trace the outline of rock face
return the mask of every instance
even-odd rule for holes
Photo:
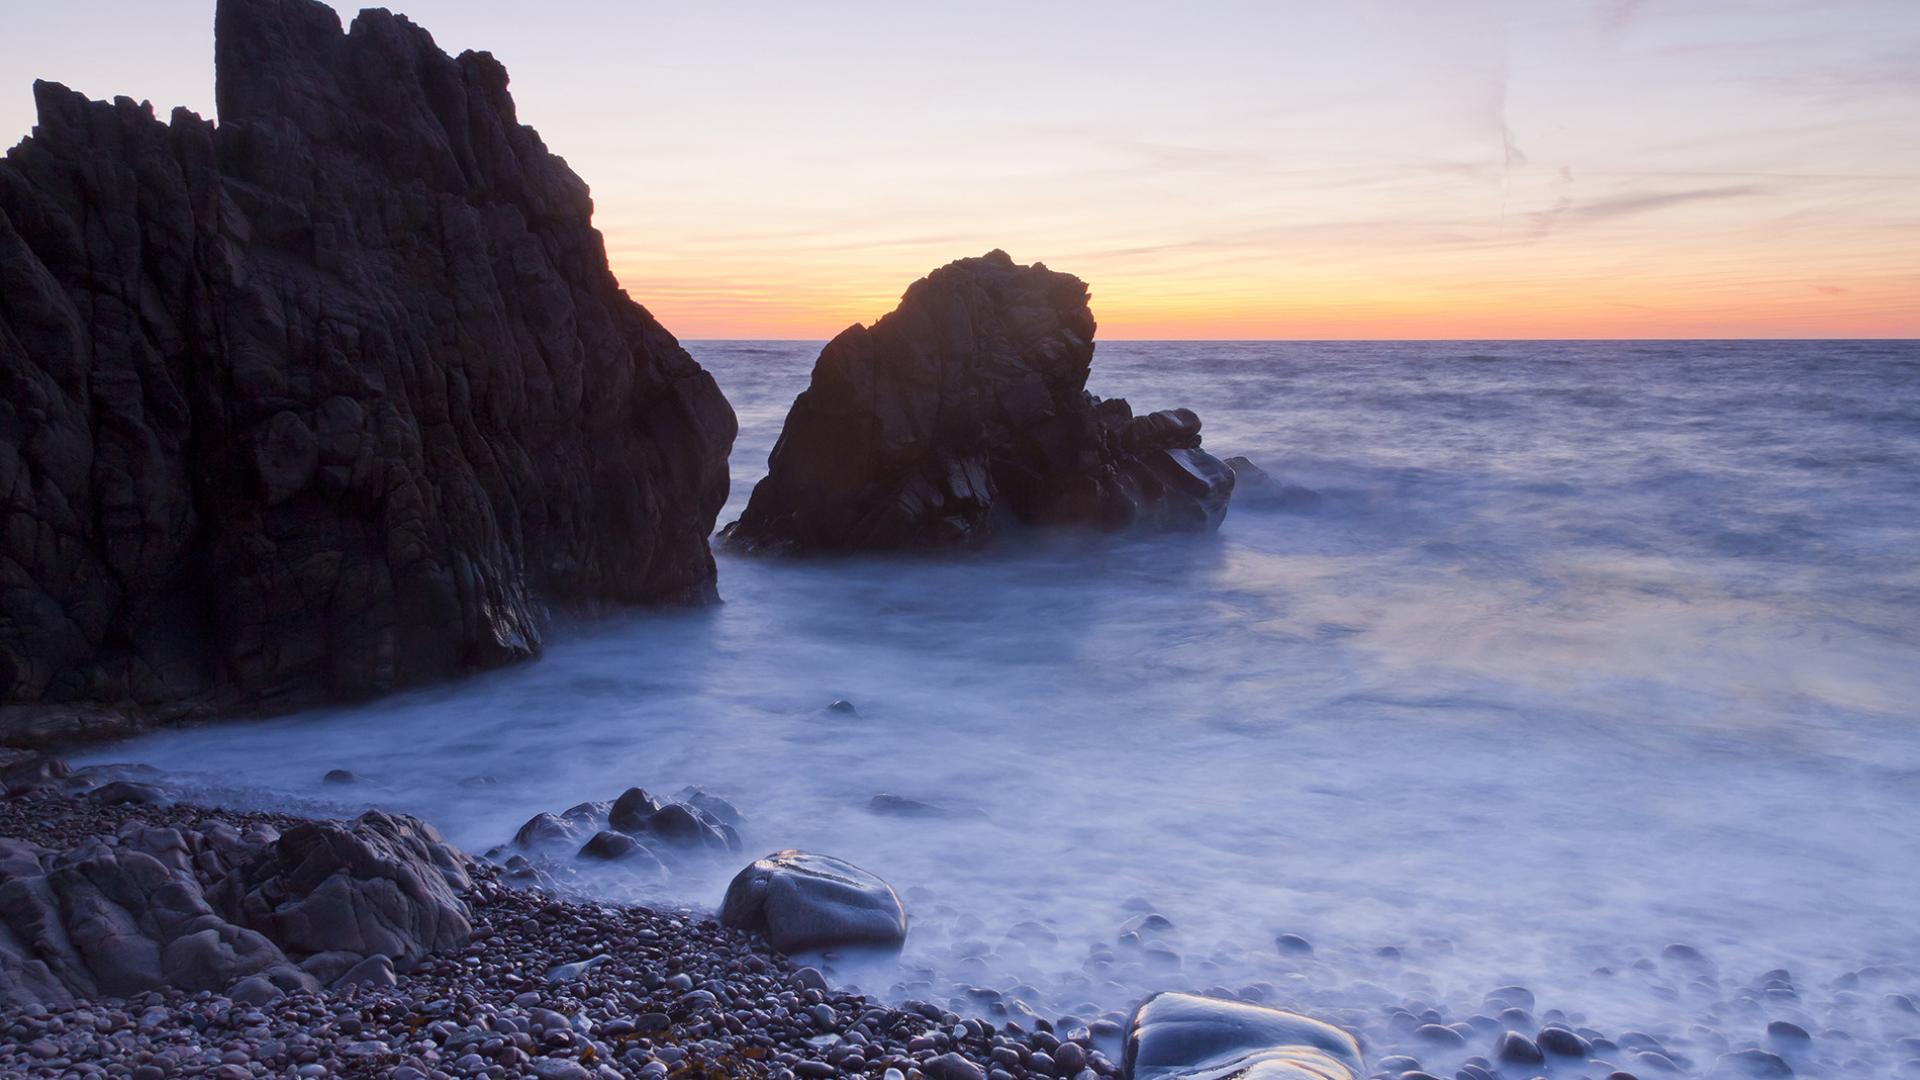
[[[1026,268],[997,251],[948,265],[909,287],[897,309],[870,327],[852,326],[829,343],[817,361],[809,387],[796,400],[745,512],[722,536],[741,549],[804,552],[937,548],[982,543],[1011,524],[1214,529],[1225,514],[1233,483],[1233,471],[1200,449],[1200,420],[1185,409],[1135,417],[1123,399],[1100,400],[1086,392],[1095,328],[1084,282],[1037,264]]]
[[[746,867],[730,883],[719,911],[720,921],[727,926],[763,931],[774,948],[787,953],[838,946],[871,946],[898,948],[904,944],[907,931],[907,914],[894,890],[878,877],[840,859],[788,849],[768,856]]]
[[[586,185],[516,118],[504,68],[484,52],[446,57],[422,28],[380,9],[362,12],[345,34],[333,9],[315,0],[219,0],[216,29],[218,127],[180,109],[164,124],[130,99],[96,103],[53,83],[35,83],[39,126],[0,163],[0,703],[7,729],[23,742],[113,733],[95,710],[160,717],[219,708],[277,709],[368,694],[535,654],[546,608],[709,600],[715,589],[707,537],[725,494],[734,415],[710,377],[611,277]]]
[[[1125,1076],[1133,1080],[1190,1080],[1231,1077],[1243,1080],[1353,1080],[1366,1074],[1361,1053],[1354,1038],[1338,1028],[1297,1014],[1230,1000],[1166,991],[1149,998],[1137,1008],[1129,1024],[1124,1059]]]
[[[91,837],[66,850],[51,850],[23,841],[0,838],[0,1003],[55,1002],[104,996],[125,997],[168,986],[189,990],[223,991],[248,978],[250,994],[316,988],[369,961],[404,967],[431,953],[458,950],[468,941],[465,858],[419,820],[372,812],[351,823],[311,823],[278,834],[265,826],[240,832],[221,821],[193,830],[130,823],[117,834]]]

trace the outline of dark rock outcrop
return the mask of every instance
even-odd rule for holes
[[[130,822],[116,834],[92,836],[60,851],[0,837],[0,1003],[59,1002],[82,998],[131,996],[164,987],[222,992],[248,979],[246,993],[257,995],[316,988],[369,961],[406,966],[431,953],[458,951],[468,940],[466,859],[418,820],[372,812],[351,823],[315,822],[280,833],[263,825],[240,831],[220,821],[189,829]],[[68,794],[87,791],[88,776],[38,785]]]
[[[787,849],[755,861],[731,880],[718,915],[724,925],[763,932],[776,950],[790,952],[845,946],[871,946],[896,949],[903,946],[908,928],[907,912],[892,888],[880,878],[838,858]]]
[[[219,0],[216,29],[218,126],[178,109],[165,124],[130,99],[97,103],[54,83],[35,83],[39,126],[0,163],[0,707],[0,741],[44,742],[117,733],[133,718],[345,700],[535,654],[547,608],[708,600],[715,571],[706,539],[725,494],[734,415],[710,377],[611,277],[586,185],[517,118],[503,67],[486,53],[445,56],[424,30],[381,9],[362,12],[345,34],[333,9],[315,0]]]
[[[1359,1046],[1351,1035],[1328,1024],[1290,1012],[1230,1000],[1178,992],[1164,992],[1148,998],[1135,1011],[1127,1029],[1123,1074],[1133,1080],[1196,1080],[1231,1077],[1249,1080],[1355,1080],[1366,1073]]]
[[[982,543],[1011,524],[1089,526],[1112,530],[1136,526],[1208,530],[1220,525],[1233,485],[1233,472],[1200,448],[1200,420],[1184,409],[1136,417],[1123,399],[1100,400],[1086,392],[1095,328],[1084,282],[1040,265],[1024,267],[999,251],[945,266],[909,287],[897,309],[870,327],[852,326],[825,346],[808,387],[795,401],[769,460],[769,475],[757,485],[742,517],[722,533],[727,542],[746,550],[809,552],[934,548]]]

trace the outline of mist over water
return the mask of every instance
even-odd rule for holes
[[[240,804],[347,810],[369,802],[419,813],[474,852],[502,843],[532,814],[641,787],[705,786],[742,808],[749,855],[792,845],[842,856],[887,878],[907,899],[914,927],[898,964],[842,962],[839,974],[870,991],[948,1001],[972,985],[997,989],[1050,1017],[1124,1008],[1155,988],[1240,988],[1361,1026],[1375,1053],[1398,1044],[1379,1006],[1413,1001],[1465,1018],[1491,989],[1514,982],[1604,1031],[1634,1027],[1696,1049],[1694,1073],[1714,1059],[1701,1022],[1735,1046],[1756,1045],[1770,1017],[1846,1032],[1833,1058],[1891,1076],[1920,1020],[1890,997],[1920,986],[1920,346],[1912,343],[1118,343],[1099,346],[1091,389],[1147,409],[1193,407],[1216,456],[1242,454],[1318,497],[1276,513],[1233,509],[1218,537],[1037,536],[988,557],[782,562],[719,555],[723,605],[710,611],[632,614],[557,628],[543,661],[350,709],[155,735],[93,756],[153,763]],[[721,522],[737,517],[819,346],[805,343],[691,343],[740,411],[733,494]],[[681,870],[659,898],[712,907],[740,859]],[[883,791],[952,809],[949,818],[877,816],[867,802]],[[1124,921],[1151,909],[1175,926],[1137,946],[1117,942]],[[1736,993],[1776,967],[1791,970],[1796,997]],[[1660,959],[1672,942],[1699,948],[1706,968]],[[1275,948],[1281,932],[1311,940],[1311,958]],[[362,786],[323,786],[329,768],[354,770]]]

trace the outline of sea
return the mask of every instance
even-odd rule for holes
[[[1409,1053],[1438,1075],[1488,1048],[1421,1045],[1404,1014],[1483,1018],[1525,986],[1534,1017],[1656,1040],[1673,1073],[1639,1062],[1638,1076],[1707,1076],[1725,1051],[1776,1046],[1769,1022],[1796,1023],[1813,1041],[1784,1051],[1804,1076],[1897,1076],[1920,1036],[1920,343],[1855,341],[1113,342],[1099,344],[1088,389],[1147,411],[1184,405],[1201,415],[1209,452],[1246,456],[1296,492],[1271,510],[1234,506],[1217,535],[1035,534],[971,555],[787,561],[719,554],[720,606],[558,623],[540,661],[351,708],[161,733],[100,749],[87,760],[147,762],[230,804],[345,813],[373,804],[417,813],[476,854],[507,841],[529,816],[639,786],[666,794],[696,784],[740,807],[748,852],[679,868],[664,886],[582,877],[575,889],[710,912],[746,858],[789,846],[839,856],[882,876],[905,898],[913,927],[899,957],[824,956],[830,977],[886,998],[922,998],[999,1019],[1112,1017],[1156,989],[1214,990],[1333,1018],[1359,1030],[1371,1056]],[[707,341],[686,346],[718,379],[742,421],[723,524],[739,515],[820,343]],[[929,804],[942,814],[876,814],[880,793]],[[323,784],[328,769],[351,769],[358,784]]]

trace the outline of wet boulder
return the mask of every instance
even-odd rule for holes
[[[943,266],[909,287],[896,309],[870,326],[851,326],[824,347],[806,390],[796,399],[746,510],[721,536],[741,550],[806,553],[935,549],[983,544],[1013,526],[1072,526],[1117,530],[1137,527],[1205,531],[1219,527],[1235,484],[1233,471],[1201,449],[1200,419],[1184,408],[1137,416],[1123,399],[1102,400],[1086,392],[1096,331],[1084,281],[1041,265],[1022,266],[996,251]]]
[[[732,927],[762,931],[776,950],[788,953],[839,946],[867,946],[898,948],[904,944],[908,926],[907,912],[892,888],[878,877],[838,858],[786,849],[755,861],[732,879],[721,905],[720,922]]]
[[[623,792],[612,804],[608,812],[609,827],[622,832],[633,833],[644,831],[649,821],[661,808],[661,803],[642,788],[632,787]]]
[[[531,849],[578,842],[580,831],[575,824],[549,812],[541,812],[531,818],[517,831],[513,840],[514,845],[523,849]]]
[[[1196,1080],[1231,1077],[1241,1080],[1356,1080],[1366,1072],[1356,1039],[1339,1028],[1298,1014],[1226,999],[1178,992],[1164,992],[1148,998],[1135,1011],[1129,1023],[1124,1051],[1124,1074],[1132,1080]]]

